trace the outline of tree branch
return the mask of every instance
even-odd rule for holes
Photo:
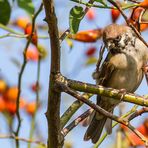
[[[148,100],[143,97],[140,96],[135,94],[122,92],[123,91],[111,88],[108,88],[98,85],[91,84],[78,81],[67,79],[65,76],[64,78],[61,74],[61,76],[57,78],[56,83],[59,87],[61,87],[65,85],[77,91],[89,93],[93,94],[97,94],[99,95],[108,97],[119,100],[126,102],[128,102],[143,106],[148,107]]]
[[[37,67],[37,77],[36,84],[35,84],[37,88],[36,93],[36,98],[35,102],[36,100],[35,111],[31,119],[32,119],[31,122],[31,126],[29,135],[29,139],[33,139],[32,138],[34,134],[35,126],[36,121],[35,123],[37,113],[37,109],[38,109],[40,102],[39,93],[39,89],[40,85],[39,87],[40,82],[39,84],[40,78],[41,64],[41,58],[39,54],[39,57]],[[31,143],[28,143],[28,148],[31,148]]]
[[[129,122],[130,121],[137,117],[138,116],[142,115],[143,113],[147,113],[148,111],[148,107],[144,107],[139,110],[137,110],[132,114],[128,117]]]
[[[32,21],[32,28],[31,35],[30,35],[28,40],[24,49],[23,56],[23,63],[19,74],[18,81],[18,91],[16,103],[16,114],[18,122],[17,128],[15,134],[15,136],[18,136],[19,134],[20,129],[21,125],[21,119],[19,109],[20,101],[21,89],[22,79],[23,73],[25,69],[27,63],[26,54],[27,50],[29,46],[30,45],[34,30],[35,26],[35,22],[38,15],[41,11],[42,9],[43,4],[41,4],[38,10],[34,15]],[[19,147],[19,142],[16,138],[16,147]]]
[[[99,140],[94,146],[93,148],[98,148],[104,140],[108,135],[107,132],[103,134],[103,135]],[[126,113],[126,114],[121,116],[120,118],[126,118],[127,117],[134,112],[135,112],[138,107],[137,105],[134,105],[131,110]],[[118,122],[114,122],[112,126],[112,128],[113,128],[118,125]]]
[[[67,126],[63,129],[62,129],[61,133],[65,136],[64,137],[74,128],[87,117],[92,113],[92,109],[89,109],[86,111],[78,117]]]
[[[45,20],[47,22],[48,26],[50,39],[51,53],[51,59],[50,78],[48,94],[48,105],[47,109],[46,116],[48,123],[48,148],[62,148],[63,142],[60,131],[60,106],[61,96],[61,92],[57,92],[54,88],[55,81],[58,76],[60,72],[60,47],[59,36],[59,32],[57,24],[57,20],[54,8],[54,1],[52,0],[43,0],[43,2],[45,10],[46,17]]]
[[[14,140],[18,139],[17,140],[29,143],[34,143],[40,145],[41,145],[41,146],[46,148],[46,145],[40,141],[36,140],[28,139],[20,137],[19,137],[12,135],[0,134],[0,139],[8,139],[6,138],[11,139],[16,139]]]
[[[94,7],[104,9],[112,9],[113,7],[106,5],[108,4],[102,5],[91,4],[90,2],[85,2],[78,0],[70,0],[73,2],[84,5],[88,7]],[[135,7],[135,6],[139,6],[136,4],[130,4],[132,5],[123,6],[122,8],[123,10]],[[115,8],[116,10],[116,7]]]
[[[61,129],[65,128],[64,127],[73,115],[83,104],[84,103],[78,100],[77,100],[73,102],[71,106],[70,104],[70,106],[64,113],[61,117],[61,119],[60,122],[61,120],[60,126],[61,124]],[[86,99],[88,99],[93,95],[91,94],[87,94],[85,93],[81,95]]]
[[[112,114],[109,112],[105,110],[99,106],[95,104],[89,100],[87,100],[81,95],[77,92],[71,89],[65,85],[62,87],[61,87],[63,91],[71,95],[81,101],[86,104],[92,108],[96,111],[113,120],[126,126],[131,130],[144,142],[147,147],[148,145],[148,141],[146,137],[144,136],[130,124],[128,120],[124,119],[121,118],[117,116]]]

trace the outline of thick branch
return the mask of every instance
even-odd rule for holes
[[[61,77],[61,78],[56,80],[58,86],[59,85],[66,85],[72,89],[79,91],[88,93],[97,94],[108,97],[119,100],[126,102],[128,102],[143,106],[148,107],[148,100],[143,97],[140,96],[135,94],[127,93],[123,92],[120,90],[115,89],[111,88],[107,88],[99,85],[89,84],[90,83],[85,83],[78,81],[67,79],[62,76]]]
[[[51,51],[51,63],[49,88],[48,95],[48,104],[47,111],[46,115],[48,123],[48,148],[62,148],[62,143],[60,131],[60,102],[61,94],[60,92],[56,92],[54,88],[53,88],[57,74],[60,72],[60,50],[59,33],[57,24],[57,20],[54,8],[53,0],[43,0],[43,2],[45,10],[46,17],[45,20],[47,22],[49,30],[50,41]]]
[[[76,90],[85,92],[90,93],[102,95],[104,96],[113,98],[119,100],[132,103],[139,105],[148,107],[148,100],[140,96],[134,94],[128,93],[123,92],[119,90],[111,88],[106,88],[102,86],[98,85],[97,86],[92,84],[79,82],[80,81],[68,80],[68,86],[71,88]]]

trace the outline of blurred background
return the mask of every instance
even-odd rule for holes
[[[29,51],[27,55],[27,64],[24,73],[23,72],[20,111],[22,120],[22,124],[19,136],[28,139],[33,131],[33,139],[35,139],[46,143],[47,137],[47,123],[45,115],[47,106],[48,92],[48,87],[50,67],[50,42],[48,36],[48,31],[47,24],[43,21],[46,16],[43,9],[36,20],[36,28],[38,36],[38,43],[44,52],[44,56],[40,61],[39,87],[36,86],[38,64],[39,56],[35,44],[30,44],[28,49]],[[15,37],[8,34],[10,30],[0,27],[0,90],[2,94],[0,100],[0,112],[1,110],[0,119],[0,147],[12,148],[15,147],[15,142],[11,139],[1,139],[1,135],[6,135],[16,129],[17,125],[15,114],[16,110],[14,104],[10,102],[15,100],[17,95],[17,91],[18,78],[22,63],[23,63],[23,51],[27,41],[25,37],[23,37],[26,24],[31,21],[31,14],[17,5],[16,1],[9,1],[11,8],[11,16],[6,28],[10,28],[14,31],[22,35]],[[61,45],[61,73],[68,78],[90,83],[95,84],[95,82],[92,77],[92,73],[95,71],[97,59],[99,55],[99,50],[102,44],[102,40],[100,39],[93,43],[85,43],[68,39],[65,39]],[[119,24],[125,24],[124,19],[119,14],[116,19],[113,13],[110,9],[91,8],[80,24],[79,31],[86,30],[91,30],[101,28],[103,28],[109,24],[115,22]],[[80,5],[68,0],[55,0],[55,5],[59,29],[62,32],[69,28],[69,13],[72,7],[76,5]],[[84,127],[80,124],[67,135],[65,139],[65,148],[83,148],[81,147],[89,148],[93,147],[93,143],[83,141],[83,137],[87,127]],[[113,133],[105,139],[99,148],[110,147],[115,148],[116,138],[117,127],[113,129]],[[75,99],[64,93],[62,94],[61,111],[61,116],[66,109],[70,106]],[[136,92],[136,93],[142,96],[147,94],[148,89],[145,78]],[[136,127],[141,126],[147,117],[147,113],[130,122]],[[39,96],[40,104],[37,110],[35,120],[34,122],[33,116],[35,111],[36,91],[39,90]],[[70,121],[71,121],[77,117],[86,110],[89,108],[84,104],[75,114]],[[133,104],[126,103],[122,105],[122,115],[132,108]],[[39,7],[42,1],[37,1],[33,0],[33,5],[35,8],[35,12]],[[148,43],[148,30],[146,27],[142,34],[142,35]],[[28,144],[25,142],[20,142],[22,148],[26,148]],[[124,12],[130,17],[132,10],[131,9]],[[117,106],[114,113],[119,116],[119,109]],[[31,144],[31,147],[38,148],[40,147],[35,144]],[[95,96],[93,96],[91,100],[95,101]],[[105,51],[104,58],[107,52]],[[7,34],[7,37],[3,36]]]

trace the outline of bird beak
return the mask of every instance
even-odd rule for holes
[[[108,40],[107,45],[108,50],[112,50],[111,49],[115,48],[115,44],[113,42],[109,42]]]

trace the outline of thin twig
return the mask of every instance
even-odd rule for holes
[[[81,101],[77,100],[73,102],[69,107],[63,114],[61,117],[60,121],[61,129],[65,128],[64,127],[73,115],[83,104]],[[85,93],[81,95],[86,99],[89,99],[92,95],[93,94],[89,94]]]
[[[100,66],[102,61],[104,52],[105,50],[105,46],[101,46],[99,54],[99,56],[96,66],[96,72],[98,72],[100,70]]]
[[[128,1],[139,4],[141,2],[137,2],[136,0],[128,0]]]
[[[90,2],[84,2],[77,0],[70,0],[76,3],[78,3],[84,5],[88,7],[92,7],[106,9],[111,9],[114,7],[108,6],[105,4],[104,6],[102,5],[91,4]],[[136,6],[138,5],[136,4],[132,4],[127,6],[122,7],[123,10],[135,7]],[[116,10],[116,7],[115,8]]]
[[[89,109],[86,111],[74,120],[67,126],[63,129],[62,129],[61,133],[65,136],[64,137],[74,128],[81,122],[86,118],[92,113],[92,109]]]
[[[0,23],[0,28],[8,32],[10,32],[1,36],[0,37],[0,38],[11,37],[22,38],[26,38],[29,36],[22,33],[16,31],[10,28],[9,27],[4,25]],[[49,39],[49,37],[47,36],[42,36],[38,35],[38,38],[43,39]]]
[[[27,38],[29,36],[27,35],[23,35],[25,34],[21,35],[16,34],[8,33],[6,34],[5,34],[1,36],[0,35],[0,39],[8,37],[12,37],[21,38]]]
[[[103,134],[103,135],[99,140],[94,146],[93,148],[98,148],[104,140],[108,135],[107,131],[106,133]],[[136,105],[134,105],[131,110],[126,113],[126,114],[121,116],[120,118],[125,118],[134,112],[135,112],[135,110],[139,107]],[[114,122],[112,126],[112,128],[113,128],[118,125],[118,122]]]
[[[32,139],[35,127],[35,122],[38,106],[39,108],[39,100],[40,102],[39,97],[39,88],[40,74],[41,59],[40,54],[39,57],[37,67],[37,73],[36,88],[37,88],[36,91],[36,102],[35,111],[32,117],[31,125],[30,136],[29,134],[29,139]],[[28,148],[32,147],[31,146],[31,143],[28,143]]]
[[[46,148],[46,145],[40,141],[31,139],[27,139],[25,138],[19,137],[12,135],[0,134],[0,139],[8,139],[6,138],[11,139],[16,139],[14,140],[18,139],[17,140],[29,143],[34,143],[42,146]]]
[[[20,35],[16,34],[9,33],[2,35],[1,34],[0,39],[2,39],[8,37],[22,38],[26,38],[30,35],[23,35],[25,34]],[[49,39],[49,37],[45,36],[38,36],[39,39]]]
[[[4,30],[8,31],[10,33],[18,35],[24,35],[21,33],[17,32],[10,28],[0,23],[0,28],[2,28]]]
[[[148,111],[148,107],[144,107],[139,110],[137,110],[127,118],[129,121],[130,121],[137,117],[138,116],[142,115],[143,113],[147,113]]]
[[[18,122],[17,129],[15,133],[15,136],[18,136],[19,134],[20,129],[21,125],[21,119],[19,109],[20,99],[21,89],[22,79],[23,73],[25,69],[27,63],[26,54],[28,48],[30,43],[31,43],[31,41],[35,27],[35,22],[38,15],[41,11],[43,6],[43,4],[41,4],[38,10],[34,15],[32,21],[32,30],[31,35],[30,35],[28,40],[24,49],[23,56],[23,63],[19,74],[18,81],[18,92],[16,104],[16,114]],[[16,147],[19,148],[19,142],[16,138]]]
[[[70,29],[68,29],[60,36],[59,40],[61,44],[62,42],[70,32]]]

